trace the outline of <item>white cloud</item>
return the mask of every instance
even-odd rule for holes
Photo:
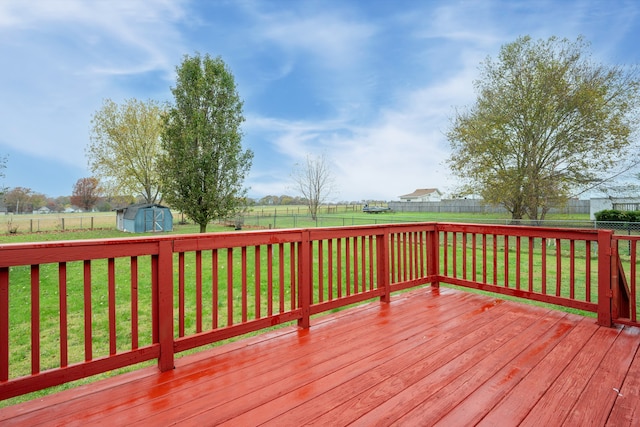
[[[30,1],[0,1],[0,55],[13,59],[5,63],[0,88],[4,98],[0,110],[1,143],[17,149],[78,166],[86,164],[84,149],[88,140],[90,116],[99,106],[104,98],[136,97],[137,92],[122,88],[123,79],[151,72],[160,72],[166,79],[167,91],[176,51],[181,51],[180,33],[175,29],[175,23],[184,17],[180,2],[161,0],[143,2],[131,1],[34,0]],[[59,143],[64,143],[65,150],[61,150]]]

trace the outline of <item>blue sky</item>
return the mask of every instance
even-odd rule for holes
[[[106,97],[120,103],[129,98],[171,101],[176,68],[185,54],[220,55],[233,72],[244,107],[245,116],[243,145],[256,153],[247,184],[250,196],[296,194],[290,176],[294,165],[309,155],[323,154],[330,160],[337,185],[332,201],[393,200],[418,188],[437,187],[446,194],[456,187],[444,163],[450,152],[445,135],[455,108],[469,106],[476,100],[472,82],[478,77],[478,65],[488,56],[495,57],[502,45],[524,35],[545,39],[552,35],[574,39],[582,34],[591,44],[593,58],[601,63],[627,65],[640,63],[640,2],[634,0],[496,1],[416,0],[231,1],[141,0],[0,0],[0,156],[9,156],[1,186],[24,186],[53,197],[70,194],[77,179],[90,176],[84,151],[89,141],[91,118]]]

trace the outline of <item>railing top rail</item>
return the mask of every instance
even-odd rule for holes
[[[483,233],[499,235],[528,236],[551,238],[560,238],[590,240],[595,240],[600,230],[596,229],[573,229],[533,226],[435,222],[415,222],[411,223],[393,223],[314,228],[300,228],[218,232],[199,234],[175,234],[158,236],[128,237],[100,239],[18,243],[8,243],[0,244],[0,251],[7,254],[17,251],[45,249],[63,251],[63,248],[78,248],[99,247],[104,251],[109,252],[109,247],[155,244],[161,241],[171,241],[181,248],[188,247],[198,248],[195,242],[205,243],[201,247],[225,247],[289,242],[299,240],[300,233],[309,232],[312,239],[318,239],[357,236],[371,234],[380,234],[389,229],[395,232],[435,230]],[[618,239],[637,240],[640,236],[617,236]],[[106,257],[103,252],[102,257]]]
[[[478,224],[472,223],[449,223],[437,222],[437,228],[441,231],[451,231],[468,232],[501,235],[528,237],[536,237],[587,240],[597,240],[597,237],[601,230],[593,229],[571,229],[551,227],[511,225]]]
[[[236,245],[243,241],[250,245],[287,242],[294,240],[293,236],[307,231],[315,235],[333,235],[343,237],[350,235],[380,234],[383,230],[390,227],[401,230],[420,229],[430,228],[435,230],[436,222],[427,222],[425,223],[378,224],[333,227],[311,228],[269,229],[262,230],[215,232],[196,234],[181,234],[159,235],[136,237],[123,237],[98,239],[13,243],[0,243],[0,251],[14,251],[28,249],[77,248],[93,246],[99,246],[103,247],[110,246],[155,243],[168,240],[176,242],[224,240],[232,241]]]
[[[614,234],[613,237],[614,240],[633,241],[640,241],[640,235],[628,235]]]

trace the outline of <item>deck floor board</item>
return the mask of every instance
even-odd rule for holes
[[[176,369],[162,373],[153,367],[71,389],[40,399],[0,409],[0,425],[221,425],[368,425],[542,425],[634,425],[640,412],[640,329],[631,327],[600,328],[594,319],[457,290],[426,287],[395,296],[390,304],[376,302],[315,318],[309,331],[288,327],[176,359]]]

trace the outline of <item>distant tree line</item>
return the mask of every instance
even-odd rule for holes
[[[279,196],[273,195],[269,195],[255,200],[256,205],[264,206],[268,206],[272,205],[276,206],[287,205],[306,205],[307,201],[305,198],[298,196],[283,195]]]
[[[1,204],[4,208],[3,211],[14,214],[29,214],[44,207],[48,208],[50,212],[58,213],[63,212],[68,209],[80,209],[84,211],[88,211],[95,210],[104,212],[126,206],[137,201],[132,196],[119,196],[91,195],[87,198],[83,199],[80,194],[69,196],[50,197],[44,194],[33,191],[31,188],[23,187],[7,188],[0,197]]]
[[[19,214],[22,213],[30,213],[43,207],[46,207],[55,212],[60,212],[71,205],[69,196],[63,197],[52,198],[40,193],[36,192],[29,188],[23,187],[16,187],[14,188],[6,189],[3,195],[3,202],[6,212]]]

